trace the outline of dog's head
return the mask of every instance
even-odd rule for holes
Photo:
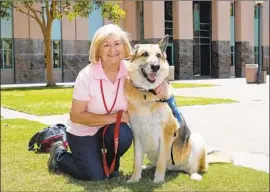
[[[161,39],[159,43],[155,44],[138,44],[134,46],[134,52],[131,56],[130,63],[128,67],[129,75],[130,79],[132,80],[134,84],[142,88],[147,89],[154,89],[168,76],[169,72],[169,65],[166,59],[166,49],[168,44],[169,36],[167,35],[162,39]]]

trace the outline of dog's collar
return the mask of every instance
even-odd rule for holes
[[[137,89],[141,91],[142,92],[146,92],[144,93],[149,92],[150,92],[154,94],[155,96],[156,94],[155,90],[151,89],[148,90],[138,86],[132,81],[130,81],[132,86]]]
[[[136,84],[135,85],[133,81],[130,81],[132,86],[137,89],[141,91],[142,93],[143,91],[145,101],[147,98],[146,97],[146,93],[149,92],[155,95],[156,95],[156,93],[154,89],[150,89],[148,90],[138,86]],[[167,102],[167,99],[160,99],[155,101],[153,102]]]

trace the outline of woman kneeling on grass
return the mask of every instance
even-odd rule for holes
[[[89,53],[90,64],[80,71],[75,81],[72,104],[70,115],[71,122],[67,129],[67,137],[71,153],[65,149],[62,142],[57,142],[52,146],[48,165],[49,172],[59,173],[60,172],[68,174],[75,178],[82,180],[103,180],[108,177],[111,178],[119,175],[119,166],[120,158],[128,150],[131,145],[133,137],[131,129],[128,124],[129,120],[129,116],[127,112],[127,101],[124,95],[123,85],[127,74],[124,58],[128,58],[132,51],[131,45],[129,43],[126,33],[116,25],[108,24],[98,29],[93,38]],[[111,174],[107,175],[104,172],[102,151],[103,147],[103,131],[106,125],[109,125],[104,136],[104,143],[107,151],[106,158],[109,169],[114,159],[114,131],[116,123],[117,111],[123,111],[121,122],[119,129],[119,138],[118,149],[114,169]],[[168,88],[165,80],[155,91],[160,98],[164,98]]]

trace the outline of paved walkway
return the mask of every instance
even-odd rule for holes
[[[269,76],[267,76],[267,84],[246,84],[245,78],[220,79],[194,80],[180,81],[182,82],[216,84],[220,86],[215,87],[184,89],[175,90],[175,95],[223,98],[228,98],[238,100],[240,103],[232,104],[223,104],[202,106],[180,107],[181,111],[185,117],[191,129],[201,134],[211,146],[219,147],[232,152],[235,160],[235,163],[246,166],[269,172]]]
[[[221,86],[208,88],[198,88],[175,90],[175,95],[195,96],[212,97],[229,98],[239,100],[240,102],[236,104],[223,104],[202,106],[180,107],[180,109],[185,117],[191,129],[203,135],[209,146],[214,147],[218,147],[224,150],[232,152],[235,164],[250,167],[256,169],[265,171],[269,173],[269,77],[268,75],[267,84],[254,85],[246,84],[244,78],[234,79],[227,79],[195,80],[182,81],[180,82],[203,83],[209,83],[218,84]],[[68,114],[53,116],[36,116],[1,108],[1,114],[6,118],[24,118],[29,120],[38,121],[45,124],[66,123],[69,117]],[[31,85],[22,85],[25,86],[44,86],[41,84],[33,84]],[[69,86],[74,83],[69,83],[67,84],[61,84]]]
[[[69,114],[59,115],[45,116],[41,116],[33,115],[17,111],[16,111],[1,107],[1,115],[5,118],[11,119],[12,118],[19,118],[26,119],[32,121],[37,121],[41,123],[51,125],[55,124],[60,123],[66,124],[69,118]]]
[[[247,84],[244,78],[219,79],[199,80],[190,80],[182,81],[181,82],[192,83],[201,83],[214,84],[219,86],[212,87],[192,88],[193,89],[188,88],[175,90],[175,94],[177,95],[186,96],[198,96],[207,97],[228,98],[237,100],[241,102],[256,102],[261,101],[259,102],[269,103],[269,76],[267,76],[267,83],[265,84]],[[181,81],[175,81],[175,82],[179,82]]]

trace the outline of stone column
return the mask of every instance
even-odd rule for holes
[[[164,11],[164,1],[143,1],[144,5],[144,35],[145,43],[156,43],[160,40],[165,36],[165,30]]]
[[[270,74],[269,51],[270,53],[269,46],[269,27],[269,7],[270,5],[269,1],[264,1],[262,9],[262,37],[263,55],[263,68],[265,68],[267,69],[267,73]]]
[[[173,1],[173,39],[174,51],[175,59],[174,57],[175,73],[175,79],[189,79],[193,78],[193,2],[191,1]]]
[[[214,78],[226,78],[230,77],[231,56],[230,51],[230,1],[224,1],[212,0],[212,28],[211,57],[211,76]]]
[[[62,23],[62,36],[63,44],[62,42],[63,48],[63,78],[64,82],[68,82],[75,81],[76,78],[80,70],[86,66],[89,62],[89,58],[88,54],[89,50],[88,33],[88,29],[87,20],[82,20],[81,18],[77,18],[74,20],[70,21],[66,18],[63,18]],[[80,31],[86,31],[86,33],[85,33]]]
[[[243,64],[251,64],[255,62],[254,49],[254,2],[252,1],[235,1],[235,59],[236,57],[235,66],[235,77],[242,77],[243,75]]]
[[[139,7],[138,3],[140,3],[141,2],[125,0],[123,2],[123,8],[126,14],[126,17],[123,22],[123,29],[129,34],[131,45],[136,45],[134,44],[139,43],[140,37],[140,22]]]
[[[45,70],[44,44],[44,42],[40,27],[35,20],[30,17],[18,11],[14,8],[13,11],[14,41],[15,66],[15,79],[16,79],[15,83],[44,83],[46,79],[44,72]],[[41,9],[41,3],[34,3],[33,6],[37,9]],[[22,10],[27,11],[21,4]]]

